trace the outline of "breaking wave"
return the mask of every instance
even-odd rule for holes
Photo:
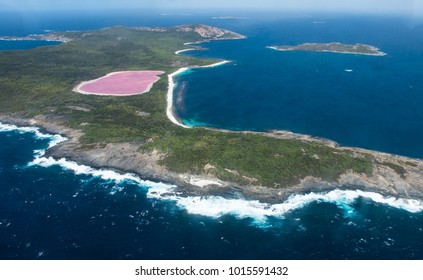
[[[135,174],[129,173],[122,174],[111,170],[93,168],[89,166],[79,164],[64,158],[58,159],[44,157],[46,150],[42,150],[35,153],[35,158],[27,166],[33,166],[35,165],[44,167],[59,166],[66,170],[69,170],[78,175],[87,175],[107,180],[111,180],[119,184],[128,181],[134,182],[142,187],[147,188],[147,197],[150,199],[173,202],[178,208],[186,210],[188,214],[200,215],[215,218],[219,218],[226,215],[231,215],[240,219],[252,219],[254,224],[259,225],[265,225],[269,218],[276,218],[283,219],[286,214],[316,202],[332,203],[344,211],[345,216],[354,215],[355,209],[354,205],[358,199],[367,199],[375,203],[386,205],[413,213],[423,212],[423,202],[415,199],[407,199],[391,197],[387,197],[377,193],[358,190],[342,190],[336,189],[328,192],[320,193],[294,194],[284,201],[278,204],[273,204],[265,203],[255,200],[231,199],[219,196],[185,196],[177,192],[177,186],[158,182],[154,182],[142,179]],[[41,133],[38,128],[32,127],[18,127],[11,125],[5,125],[0,123],[0,131],[16,131],[24,133],[32,133],[38,138],[51,140],[47,149],[56,145],[66,140],[66,138],[59,135],[53,135]]]
[[[48,139],[50,140],[47,148],[48,149],[57,145],[58,144],[67,140],[67,138],[62,136],[58,134],[54,134],[54,135],[41,132],[39,128],[37,127],[19,127],[15,125],[5,124],[4,124],[0,122],[0,132],[9,132],[13,131],[16,132],[23,134],[24,133],[32,133],[36,139]]]
[[[405,210],[412,213],[417,213],[423,211],[423,202],[412,199],[406,199],[390,197],[385,197],[380,194],[371,192],[366,192],[359,190],[341,190],[337,189],[323,193],[293,194],[286,200],[279,204],[273,204],[263,203],[256,200],[228,199],[219,196],[199,197],[181,197],[176,195],[172,195],[172,189],[163,188],[159,190],[151,187],[148,191],[148,197],[159,199],[174,200],[180,208],[186,209],[188,213],[218,218],[225,215],[232,215],[238,218],[251,218],[256,222],[265,223],[269,217],[279,218],[283,219],[286,214],[295,210],[300,209],[315,202],[324,202],[334,204],[338,207],[343,210],[346,216],[350,216],[354,214],[354,203],[360,198],[369,199],[375,203],[388,205],[392,207]]]

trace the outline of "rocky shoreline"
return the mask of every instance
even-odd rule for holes
[[[267,137],[274,137],[284,139],[298,139],[302,141],[317,141],[331,146],[341,150],[347,150],[360,156],[368,155],[374,158],[374,171],[370,176],[349,172],[342,174],[338,180],[331,182],[312,177],[303,178],[298,185],[282,187],[249,185],[250,186],[241,186],[235,183],[222,181],[208,174],[196,175],[184,173],[180,174],[169,171],[158,162],[164,156],[157,151],[142,154],[139,150],[143,143],[134,142],[130,143],[99,143],[92,145],[82,145],[79,140],[83,133],[78,130],[72,129],[63,125],[63,120],[56,116],[41,116],[30,119],[26,119],[15,116],[0,116],[0,122],[24,126],[36,126],[54,134],[60,134],[68,138],[68,140],[48,150],[45,156],[57,159],[63,158],[96,168],[109,169],[124,173],[134,173],[147,180],[172,184],[178,186],[177,191],[185,195],[198,195],[202,196],[217,195],[226,197],[250,199],[270,203],[280,203],[293,194],[302,194],[312,192],[324,192],[336,189],[349,190],[360,190],[379,193],[385,196],[418,199],[423,200],[423,161],[415,159],[357,148],[345,147],[339,147],[335,142],[285,131],[275,131],[266,133],[243,131],[245,132],[224,131],[228,133],[252,133],[261,134]],[[400,166],[404,172],[400,175],[392,166]],[[202,181],[207,184],[197,184]],[[199,129],[211,129],[209,128],[195,128]]]

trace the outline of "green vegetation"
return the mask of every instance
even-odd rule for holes
[[[244,184],[263,185],[274,187],[292,185],[308,175],[328,180],[334,180],[341,174],[348,170],[370,174],[372,170],[372,159],[368,157],[358,157],[347,151],[337,150],[318,143],[305,143],[299,140],[283,140],[255,134],[235,133],[228,133],[203,129],[185,129],[171,123],[165,115],[167,85],[168,81],[166,75],[186,65],[205,65],[216,61],[174,55],[175,51],[184,48],[183,43],[203,39],[195,32],[179,32],[173,29],[163,32],[154,32],[117,27],[99,31],[65,34],[78,39],[62,45],[51,47],[43,47],[27,51],[5,51],[0,53],[0,114],[17,114],[22,117],[29,118],[38,115],[53,115],[58,116],[65,121],[65,125],[82,130],[85,134],[81,140],[88,149],[93,143],[121,142],[140,142],[140,151],[157,150],[166,155],[161,162],[171,171],[199,174],[211,173],[219,178]],[[104,97],[84,95],[73,92],[72,88],[82,81],[96,78],[115,71],[144,70],[162,70],[166,72],[147,94],[129,97]]]
[[[406,171],[404,167],[394,163],[388,162],[382,162],[381,164],[386,166],[392,169],[393,170],[403,178],[405,178]]]
[[[190,171],[199,174],[205,171],[206,165],[213,166],[206,171],[220,178],[235,181],[241,184],[253,183],[257,182],[267,186],[274,186],[278,184],[284,186],[298,183],[300,179],[309,176],[320,177],[330,180],[334,180],[349,168],[360,173],[371,173],[371,161],[367,158],[355,158],[346,153],[337,153],[336,150],[316,143],[305,143],[298,141],[277,139],[255,134],[230,133],[209,131],[200,128],[166,136],[146,146],[157,148],[169,154],[162,162],[173,171],[180,172]]]

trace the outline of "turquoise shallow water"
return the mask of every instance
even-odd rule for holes
[[[188,124],[206,125],[231,129],[264,131],[274,129],[287,130],[332,139],[343,145],[355,146],[419,158],[423,158],[423,147],[420,140],[423,136],[423,46],[423,29],[410,26],[400,19],[336,18],[327,19],[326,23],[316,23],[309,18],[300,20],[283,20],[255,23],[247,26],[237,27],[239,32],[247,35],[248,39],[235,41],[215,42],[203,44],[209,50],[185,52],[184,55],[223,58],[234,62],[214,69],[195,69],[192,74],[180,76],[175,98],[183,96],[177,107],[177,114]],[[269,45],[302,44],[308,42],[321,42],[364,43],[376,46],[389,55],[381,57],[311,52],[280,52],[265,48]]]

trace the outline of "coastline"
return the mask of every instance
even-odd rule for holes
[[[267,201],[282,197],[287,198],[291,195],[301,193],[306,193],[318,191],[322,192],[337,189],[357,190],[374,192],[388,196],[423,199],[423,185],[419,185],[419,182],[423,182],[423,160],[410,158],[403,156],[386,153],[354,147],[345,147],[341,146],[335,141],[309,135],[295,133],[291,131],[281,130],[274,130],[269,132],[235,131],[210,127],[199,127],[199,128],[226,133],[235,133],[256,134],[268,137],[318,143],[332,148],[350,152],[357,155],[368,156],[374,157],[379,164],[375,164],[376,171],[370,176],[348,172],[344,174],[335,182],[329,182],[310,176],[302,179],[300,184],[286,188],[277,192],[272,191],[270,187],[254,186],[237,186],[237,188],[244,188],[245,194],[254,198],[258,197]],[[186,128],[193,128],[182,123],[173,113],[173,93],[175,84],[173,78],[178,75],[192,68],[204,68],[220,66],[231,61],[223,61],[217,63],[200,67],[185,67],[180,69],[169,75],[169,83],[167,99],[167,116],[174,124]],[[409,164],[407,172],[411,174],[409,181],[397,174],[393,168],[380,163],[386,163],[403,166],[405,161]],[[373,56],[379,56],[379,54],[367,54]],[[193,43],[185,43],[188,45]],[[283,51],[276,48],[273,49]]]
[[[173,95],[175,88],[176,82],[175,84],[174,77],[179,75],[182,73],[191,69],[202,68],[212,68],[220,66],[232,62],[227,60],[223,60],[223,61],[215,63],[209,65],[201,66],[183,67],[172,73],[168,75],[168,84],[167,99],[167,103],[166,114],[169,120],[173,123],[184,128],[193,128],[190,126],[188,126],[184,124],[175,116],[173,108]]]
[[[173,123],[184,128],[193,128],[183,124],[183,123],[176,119],[176,118],[173,111],[173,94],[175,86],[175,83],[173,77],[178,75],[188,70],[190,68],[184,67],[168,75],[168,84],[167,99],[167,103],[166,114],[169,120]]]
[[[177,54],[177,55],[184,52],[189,51],[198,50],[194,48],[186,48],[188,49],[184,49],[176,51],[175,54]]]
[[[101,170],[112,170],[123,174],[128,173],[134,173],[144,180],[169,184],[177,186],[175,190],[184,195],[202,196],[206,197],[216,195],[224,197],[230,197],[235,193],[244,200],[257,200],[265,203],[276,204],[289,199],[292,195],[321,194],[337,190],[342,191],[358,191],[375,193],[391,199],[416,199],[423,202],[423,160],[413,159],[402,156],[357,148],[338,146],[335,142],[306,135],[297,134],[287,131],[259,132],[218,130],[224,133],[236,133],[257,134],[272,138],[289,139],[325,144],[340,150],[345,150],[358,155],[369,155],[373,157],[379,162],[399,163],[406,167],[406,177],[401,176],[388,166],[376,164],[374,172],[370,175],[347,172],[336,181],[327,181],[311,176],[304,177],[298,184],[281,188],[253,184],[243,185],[227,181],[223,181],[209,174],[196,175],[187,173],[179,173],[171,172],[158,163],[164,155],[155,150],[149,153],[143,153],[139,152],[140,143],[99,143],[87,149],[79,142],[79,138],[84,134],[80,131],[64,126],[61,120],[54,116],[46,116],[27,119],[16,117],[0,116],[0,122],[22,126],[36,126],[50,133],[61,135],[69,139],[55,146],[47,149],[45,157],[60,160],[72,161],[84,165]],[[208,127],[200,129],[217,130]]]
[[[173,201],[179,207],[185,209],[192,214],[214,217],[219,217],[223,215],[238,215],[251,218],[260,223],[267,223],[267,219],[271,217],[282,217],[287,213],[304,207],[314,202],[322,202],[329,203],[350,211],[357,199],[361,198],[370,200],[375,203],[406,211],[412,213],[423,212],[423,199],[394,197],[388,194],[383,194],[379,191],[357,187],[349,189],[329,184],[317,186],[309,185],[313,189],[302,188],[282,190],[276,193],[273,189],[262,187],[248,187],[241,189],[224,186],[218,182],[200,178],[190,178],[190,184],[195,183],[198,188],[179,187],[172,182],[152,179],[127,171],[105,167],[98,168],[94,166],[82,164],[66,158],[56,159],[47,155],[46,151],[67,140],[60,135],[45,134],[36,127],[19,127],[0,124],[0,131],[18,131],[34,133],[37,138],[52,139],[47,150],[39,150],[34,154],[34,158],[27,166],[36,165],[47,168],[54,166],[59,166],[65,170],[69,170],[76,175],[84,174],[105,180],[113,180],[117,183],[127,180],[137,183],[140,187],[147,188],[147,198],[165,201]],[[216,211],[209,212],[209,207],[218,203],[221,207]],[[213,183],[215,188],[207,187]]]

